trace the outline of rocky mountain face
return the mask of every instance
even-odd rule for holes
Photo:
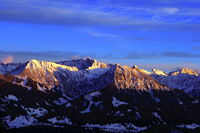
[[[193,70],[185,68],[182,69],[169,73],[169,75],[174,75],[175,76],[181,74],[185,74],[198,76],[198,73],[197,73]]]
[[[200,76],[194,71],[190,69],[189,69],[184,68],[177,71],[172,72],[167,75],[151,75],[151,77],[157,80],[161,83],[171,88],[175,88],[181,90],[182,90],[186,93],[198,99],[200,99]]]
[[[0,74],[17,74],[21,72],[23,70],[24,70],[25,67],[27,63],[20,63],[16,64],[18,63],[13,64],[15,63],[8,64],[4,64],[0,63]]]
[[[196,130],[200,125],[200,102],[196,97],[186,93],[185,89],[176,87],[185,84],[189,85],[188,81],[183,78],[187,74],[169,75],[156,69],[151,73],[146,74],[144,70],[134,67],[122,66],[118,64],[107,64],[98,62],[95,60],[87,58],[78,60],[58,62],[49,62],[33,60],[23,64],[17,64],[13,65],[9,64],[0,66],[0,94],[1,104],[0,108],[1,118],[1,122],[4,128],[11,129],[33,126],[49,126],[63,128],[79,128],[102,131],[111,132],[145,132],[157,126],[172,126],[179,130],[190,127]],[[197,81],[193,81],[191,77],[189,78],[193,87]],[[193,79],[198,80],[198,76],[194,75]],[[168,81],[178,86],[173,87]],[[175,78],[175,81],[169,78]]]

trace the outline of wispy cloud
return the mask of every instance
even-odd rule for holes
[[[67,1],[62,2],[58,1],[50,1],[46,0],[42,1],[35,0],[37,1],[31,2],[26,0],[22,0],[18,1],[9,0],[6,2],[0,2],[0,21],[5,21],[18,22],[40,24],[44,24],[48,25],[50,24],[64,26],[74,26],[78,27],[93,26],[109,26],[117,28],[120,26],[122,27],[127,26],[130,28],[144,30],[142,29],[155,30],[161,30],[165,29],[178,30],[193,30],[200,29],[200,26],[197,24],[188,24],[185,19],[181,20],[174,18],[175,23],[170,21],[162,16],[168,15],[179,14],[189,14],[190,10],[188,11],[180,9],[176,7],[161,7],[151,8],[147,6],[141,7],[137,5],[134,6],[136,7],[119,6],[113,3],[113,7],[108,4],[96,3],[101,6],[95,6],[96,8],[93,8],[94,6],[85,4],[76,4],[75,2]],[[101,36],[109,36],[111,35],[100,34],[95,33],[92,35]],[[156,16],[161,19],[155,19],[155,15]],[[122,1],[118,1],[119,3],[123,3]],[[126,3],[132,4],[130,1]],[[196,10],[192,12],[198,12]],[[154,17],[154,19],[151,18]]]
[[[15,62],[25,62],[32,59],[44,60],[51,61],[65,60],[70,59],[74,56],[79,55],[81,56],[79,57],[83,57],[79,54],[81,53],[72,52],[68,52],[54,51],[35,52],[22,52],[18,51],[20,52],[6,51],[0,51],[0,59],[3,63],[7,64],[8,63],[12,63],[14,60],[14,56],[15,58]],[[10,56],[11,55],[13,56]]]
[[[200,56],[200,54],[195,54],[184,52],[178,52],[171,51],[167,52],[156,52],[158,53],[152,52],[143,53],[135,52],[136,53],[125,52],[124,56],[118,57],[115,58],[118,59],[139,59],[137,60],[144,59],[153,59],[151,60],[158,59],[174,58],[183,58],[181,59],[189,58],[198,59]],[[114,58],[112,57],[107,57],[110,58]]]
[[[168,14],[174,14],[178,12],[180,10],[177,8],[172,7],[174,8],[163,8],[161,11]]]
[[[14,57],[12,56],[8,56],[4,58],[3,58],[1,62],[4,64],[12,63],[14,61]]]
[[[87,10],[79,8],[75,8],[75,9],[71,8],[67,8],[49,7],[43,7],[37,6],[39,7],[35,7],[29,6],[31,7],[16,7],[4,8],[0,8],[0,20],[5,21],[23,22],[27,23],[46,24],[51,24],[69,26],[103,26],[132,25],[136,25],[140,24],[147,23],[147,22],[139,20],[127,18],[128,17],[119,16],[109,12],[105,12],[96,10]]]
[[[158,54],[150,53],[129,53],[128,55],[123,58],[130,59],[152,59],[159,58],[159,55]]]
[[[200,56],[200,54],[187,53],[181,52],[166,52],[162,53],[163,56],[168,57],[181,58],[199,58]]]
[[[192,39],[188,41],[195,42],[200,42],[200,39],[198,38],[194,39]]]
[[[182,63],[178,64],[168,64],[170,63],[166,64],[161,64],[157,63],[151,64],[144,64],[142,63],[137,65],[140,67],[147,70],[151,71],[151,69],[158,69],[162,70],[166,72],[169,72],[181,69],[182,68],[186,68],[193,69],[197,71],[200,72],[200,71],[198,71],[200,69],[196,69],[200,67],[199,66],[189,63],[180,62]]]
[[[122,36],[115,34],[106,33],[100,32],[90,28],[80,28],[76,30],[79,32],[84,33],[94,37],[104,37],[115,38],[122,37]]]

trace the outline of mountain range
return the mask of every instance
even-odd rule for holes
[[[35,60],[31,60],[25,63],[0,64],[0,98],[1,102],[0,109],[1,116],[0,121],[3,128],[9,131],[14,131],[29,127],[30,129],[40,126],[45,126],[63,129],[72,129],[78,132],[150,132],[162,127],[166,128],[165,132],[200,132],[200,77],[198,73],[193,70],[185,68],[168,73],[155,69],[149,72],[136,66],[130,67],[117,64],[110,64],[99,62],[94,59],[86,58],[76,60],[68,61],[52,62]]]

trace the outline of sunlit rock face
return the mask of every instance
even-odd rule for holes
[[[131,67],[125,66],[116,65],[116,68],[114,72],[114,84],[116,88],[123,89],[129,89],[144,90],[148,90],[152,89],[159,90],[168,90],[169,88],[160,84],[155,80],[146,74],[137,67],[129,68]]]
[[[54,86],[58,85],[58,81],[54,74],[60,68],[65,69],[71,71],[78,71],[78,68],[74,67],[68,66],[57,64],[53,62],[40,61],[36,60],[33,60],[29,61],[24,70],[19,75],[19,76],[26,77],[32,79],[32,80],[42,84],[49,89],[53,88]]]
[[[185,68],[181,69],[180,70],[169,73],[169,75],[174,75],[175,76],[181,74],[186,74],[198,76],[198,73],[197,73],[193,70]]]

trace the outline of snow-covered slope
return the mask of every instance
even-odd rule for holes
[[[180,74],[176,75],[162,76],[155,75],[152,75],[153,78],[157,80],[161,83],[171,88],[174,88],[182,90],[187,93],[191,95],[192,96],[199,98],[200,98],[200,76],[198,76],[187,74]]]
[[[171,72],[168,74],[160,70],[154,69],[152,69],[152,72],[149,72],[143,69],[140,69],[142,72],[147,74],[158,81],[159,83],[164,84],[164,85],[169,87],[170,88],[175,88],[181,90],[182,90],[187,93],[197,98],[200,98],[200,77],[195,71],[191,69],[184,68],[179,70]]]
[[[59,84],[56,89],[56,90],[60,91],[64,94],[68,95],[72,97],[77,97],[86,93],[103,88],[104,87],[110,82],[111,75],[107,74],[111,71],[110,70],[109,68],[96,68],[98,69],[87,70],[73,71],[69,71],[65,69],[59,69],[56,73],[55,71],[55,76],[56,76],[59,82]]]
[[[185,68],[169,73],[168,76],[160,75],[152,75],[150,76],[157,80],[161,83],[171,88],[174,88],[182,90],[187,93],[197,98],[200,98],[200,76],[194,71],[190,69]]]
[[[16,63],[4,64],[0,63],[0,74],[17,74],[21,72],[23,70],[26,65],[26,63]]]

